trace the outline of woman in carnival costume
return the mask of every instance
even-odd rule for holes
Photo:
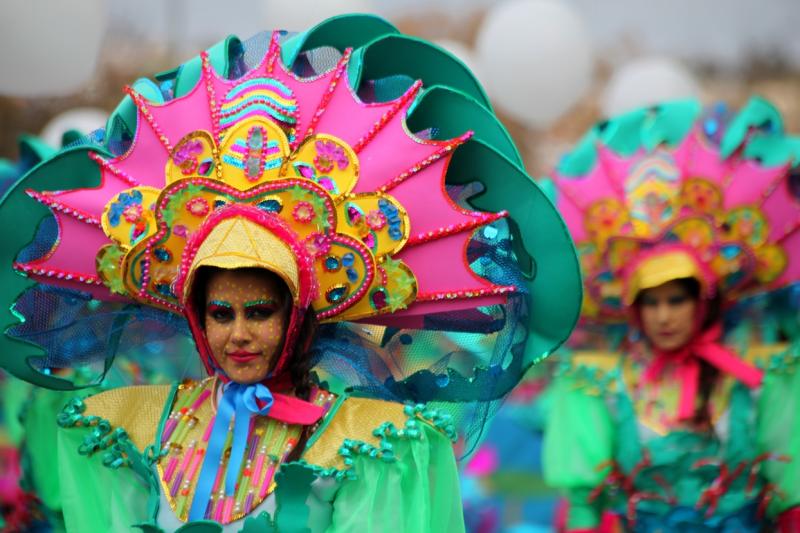
[[[0,206],[0,220],[20,228],[4,242],[3,297],[12,302],[35,282],[91,293],[96,301],[120,301],[185,317],[210,378],[167,386],[124,387],[70,402],[59,417],[58,456],[64,520],[68,531],[457,531],[464,528],[452,444],[461,430],[469,447],[491,410],[536,359],[554,349],[570,334],[580,303],[579,271],[568,233],[557,212],[521,168],[519,156],[472,75],[460,62],[428,43],[402,35],[385,21],[368,15],[333,18],[301,34],[271,33],[243,43],[233,36],[172,71],[135,83],[110,119],[102,140],[64,150],[29,173]],[[17,375],[51,388],[70,388],[70,358],[7,335],[2,341],[3,365]],[[21,262],[14,253],[31,241],[37,220],[51,215],[59,222],[59,238],[38,257]],[[495,338],[494,345],[471,351],[458,348],[445,331]],[[109,354],[123,342],[115,336]]]
[[[544,455],[546,480],[565,490],[569,501],[565,531],[776,531],[800,531],[800,374],[798,367],[796,282],[800,276],[800,203],[796,177],[791,168],[796,159],[797,140],[783,135],[781,117],[769,103],[755,97],[735,116],[722,105],[703,111],[696,101],[679,101],[633,112],[597,125],[564,161],[555,176],[559,208],[575,239],[585,276],[584,333],[590,338],[603,331],[611,352],[579,350],[571,355],[553,386]]]

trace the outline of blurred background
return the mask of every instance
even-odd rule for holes
[[[22,133],[44,134],[44,141],[59,145],[61,132],[73,126],[85,132],[103,125],[105,115],[122,98],[122,87],[138,77],[169,69],[231,33],[245,38],[267,28],[303,29],[331,15],[346,12],[373,12],[390,19],[401,31],[433,40],[452,51],[475,70],[520,148],[531,175],[543,175],[587,128],[602,116],[666,98],[696,96],[707,102],[723,100],[736,107],[752,94],[761,94],[775,103],[785,117],[787,130],[800,130],[800,3],[795,0],[711,0],[697,1],[583,0],[237,0],[224,3],[207,0],[3,0],[0,15],[0,157],[16,158],[16,138]]]
[[[709,104],[721,100],[736,108],[756,93],[772,101],[782,113],[787,132],[800,132],[800,3],[796,0],[603,0],[229,0],[223,3],[206,0],[3,0],[0,15],[0,159],[21,170],[20,135],[33,134],[52,147],[61,145],[63,132],[73,129],[85,134],[103,126],[107,115],[123,96],[122,87],[134,80],[178,65],[231,33],[244,39],[264,29],[301,30],[340,12],[371,12],[386,17],[403,32],[435,41],[463,60],[476,73],[520,149],[531,176],[544,176],[593,123],[606,116],[670,98],[695,97]],[[470,531],[550,531],[557,505],[555,496],[541,480],[539,459],[543,378],[547,369],[538,367],[511,397],[488,430],[485,444],[464,467],[462,491]]]

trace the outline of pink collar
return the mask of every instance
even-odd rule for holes
[[[644,381],[650,383],[658,381],[668,365],[676,365],[681,385],[680,397],[677,416],[677,420],[691,419],[694,415],[700,375],[700,360],[704,360],[723,373],[730,375],[750,388],[758,387],[763,379],[763,372],[742,360],[737,354],[720,344],[723,329],[718,322],[703,332],[681,349],[670,351],[655,350],[655,357],[643,374]]]

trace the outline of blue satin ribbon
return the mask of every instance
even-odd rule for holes
[[[192,521],[204,519],[224,450],[224,446],[232,417],[234,418],[233,439],[225,480],[225,496],[234,495],[236,484],[244,458],[251,418],[254,414],[264,416],[268,414],[274,402],[273,396],[269,389],[261,383],[251,384],[242,384],[230,382],[223,385],[223,394],[218,406],[206,453],[204,458],[188,518]]]

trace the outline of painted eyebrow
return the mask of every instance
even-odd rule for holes
[[[219,300],[210,300],[212,301],[208,302],[207,307],[214,306],[222,307],[228,309],[232,309],[232,305],[229,303],[225,301]]]
[[[244,307],[247,308],[258,306],[273,306],[277,305],[276,299],[269,298],[267,299],[260,299],[252,301],[249,301],[244,304]]]

